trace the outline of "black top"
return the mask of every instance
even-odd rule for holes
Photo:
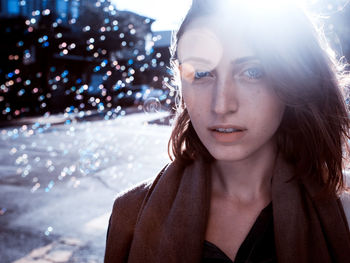
[[[272,203],[271,203],[262,210],[248,234],[247,236],[241,245],[238,251],[234,262],[221,250],[215,245],[209,241],[205,241],[204,244],[202,259],[201,263],[273,263],[277,262],[275,249],[274,236],[273,224],[272,207]]]

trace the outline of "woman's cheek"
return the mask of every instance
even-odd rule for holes
[[[195,91],[197,90],[191,86],[186,82],[182,84],[182,94],[186,107],[189,110],[187,111],[191,111],[192,108],[195,108],[195,106],[199,99],[200,102],[200,98],[199,98],[201,94],[197,94],[199,93]]]

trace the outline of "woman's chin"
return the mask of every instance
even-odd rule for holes
[[[209,149],[210,154],[214,157],[214,159],[218,161],[233,162],[240,161],[246,159],[248,154],[244,152],[236,151],[218,151],[218,149],[213,150],[215,151],[210,151]]]

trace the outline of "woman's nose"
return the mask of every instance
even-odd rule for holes
[[[222,115],[222,114],[233,113],[237,111],[239,106],[239,102],[237,86],[233,79],[229,77],[225,77],[227,78],[220,80],[219,78],[214,88],[213,89],[213,94],[212,109],[214,113]]]

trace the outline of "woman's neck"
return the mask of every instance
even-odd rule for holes
[[[271,143],[270,145],[266,145],[252,155],[245,159],[236,161],[224,161],[216,160],[212,166],[212,185],[213,193],[217,196],[242,203],[248,203],[255,202],[262,199],[266,202],[271,200],[271,182],[273,174],[274,166],[276,159],[276,149]]]

